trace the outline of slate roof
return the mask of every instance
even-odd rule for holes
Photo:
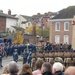
[[[10,15],[6,14],[2,12],[0,12],[0,17],[10,18],[14,19],[18,19]]]
[[[64,19],[69,18],[73,18],[73,17],[75,14],[75,6],[70,6],[66,8],[59,11],[58,14],[52,19]]]

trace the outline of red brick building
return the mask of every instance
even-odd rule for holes
[[[57,15],[53,18],[50,20],[49,19],[50,32],[49,39],[51,43],[63,43],[63,44],[67,42],[68,44],[71,43],[72,44],[74,39],[72,39],[73,35],[73,27],[72,23],[74,19],[73,18],[74,14],[75,16],[75,6],[71,6],[67,8],[60,11],[59,11],[58,15]]]
[[[6,18],[4,17],[0,17],[0,31],[5,31],[6,29]]]
[[[0,10],[0,30],[1,32],[5,31],[9,28],[11,31],[12,29],[10,29],[10,28],[12,24],[12,27],[15,23],[15,26],[18,18],[16,18],[12,16],[11,15],[11,10],[8,10],[8,14],[3,13],[3,12],[4,11]]]
[[[49,13],[42,14],[38,13],[37,15],[33,15],[32,17],[35,22],[39,25],[42,26],[42,24],[45,28],[49,28],[48,23],[48,19],[49,19],[55,16],[57,13],[51,12],[47,12]]]
[[[72,43],[72,23],[73,19],[56,19],[58,20],[54,19],[49,21],[51,22],[50,25],[50,42],[55,43],[67,43],[65,42],[69,43],[67,44]]]

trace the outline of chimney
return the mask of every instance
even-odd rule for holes
[[[11,15],[11,11],[12,10],[8,9],[8,15]]]

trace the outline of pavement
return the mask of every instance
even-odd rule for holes
[[[3,70],[4,69],[2,68],[7,64],[11,61],[13,61],[13,60],[12,56],[8,56],[10,57],[3,57],[2,64],[4,66],[1,68],[0,69],[0,74],[2,74]],[[21,69],[23,64],[22,60],[21,62],[22,59],[21,58],[23,57],[19,56],[19,60],[20,58],[21,60],[17,62],[19,69]]]

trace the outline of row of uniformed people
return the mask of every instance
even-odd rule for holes
[[[12,55],[15,49],[17,49],[17,51],[19,55],[25,51],[23,50],[30,50],[31,48],[32,52],[36,52],[36,46],[32,44],[28,45],[23,45],[25,44],[21,45],[10,45],[12,46],[8,45],[9,46],[4,46],[5,55],[8,56],[8,55]]]
[[[28,61],[28,63],[31,67],[31,63],[32,57],[31,58],[32,53],[31,48],[28,53],[27,50],[23,50],[25,51],[22,53],[23,60],[23,64],[27,63]],[[13,59],[14,61],[18,62],[18,53],[16,48],[15,51],[13,53]]]
[[[49,52],[52,50],[71,50],[72,49],[72,45],[70,44],[64,43],[66,44],[59,43],[61,44],[54,44],[47,42],[46,42],[44,46],[45,53],[46,52],[48,51]]]

